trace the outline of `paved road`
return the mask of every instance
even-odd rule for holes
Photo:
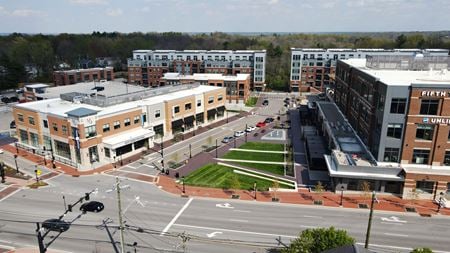
[[[204,199],[197,198],[193,199],[183,198],[165,193],[152,184],[138,182],[124,179],[122,184],[131,186],[123,191],[122,200],[126,223],[130,226],[143,227],[146,234],[126,230],[125,237],[127,243],[138,242],[141,252],[158,252],[162,249],[182,253],[182,241],[179,236],[184,232],[192,239],[186,243],[189,252],[210,252],[213,246],[215,252],[265,252],[264,248],[278,246],[276,239],[280,236],[282,241],[286,243],[297,235],[299,231],[309,228],[334,226],[338,228],[345,229],[361,243],[364,239],[368,217],[368,210],[359,210],[244,201]],[[37,245],[34,233],[35,226],[34,222],[56,217],[63,212],[63,194],[68,204],[72,203],[96,186],[98,193],[91,198],[103,202],[106,208],[103,212],[96,214],[89,213],[83,216],[50,247],[54,249],[65,250],[73,252],[112,252],[105,229],[96,228],[104,218],[108,217],[114,220],[111,226],[117,225],[117,206],[115,193],[110,191],[114,183],[115,177],[100,174],[77,178],[61,175],[46,181],[51,185],[37,190],[23,189],[0,202],[0,244],[17,247],[27,245]],[[408,248],[423,246],[431,247],[437,252],[443,252],[449,248],[447,236],[450,231],[449,225],[450,219],[445,217],[422,218],[417,215],[375,212],[373,222],[371,243],[385,246],[377,252],[408,252]],[[72,220],[79,212],[69,213],[65,220]],[[136,196],[140,196],[140,201],[145,207],[134,201]],[[118,242],[119,238],[117,231],[113,236]],[[20,223],[5,220],[22,221]],[[164,231],[168,234],[159,236]]]

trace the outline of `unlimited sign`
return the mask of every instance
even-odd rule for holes
[[[423,118],[423,123],[436,124],[445,124],[450,125],[450,118]]]

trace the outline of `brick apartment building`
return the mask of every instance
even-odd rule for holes
[[[341,60],[357,58],[362,59],[368,56],[387,55],[409,56],[413,56],[417,54],[423,54],[427,56],[448,56],[448,50],[440,49],[360,49],[343,48],[339,49],[307,48],[291,48],[290,90],[293,92],[324,92],[328,87],[332,87],[334,82],[333,77],[335,73],[337,60]]]
[[[162,85],[168,84],[175,85],[186,84],[199,83],[203,85],[222,87],[225,87],[227,96],[226,99],[230,102],[241,102],[245,103],[250,95],[250,74],[222,75],[224,74],[200,74],[196,73],[192,75],[182,75],[178,73],[165,73],[161,80]]]
[[[335,102],[352,127],[377,161],[379,166],[385,166],[389,164],[403,168],[404,172],[404,180],[403,197],[408,197],[415,188],[424,198],[434,198],[442,192],[445,194],[450,187],[450,75],[448,71],[450,67],[450,57],[415,55],[417,56],[370,56],[365,59],[351,59],[338,61],[336,69],[336,84],[334,96]]]
[[[52,154],[59,161],[72,166],[80,170],[89,170],[106,164],[119,162],[130,156],[138,154],[153,146],[154,141],[168,140],[178,133],[184,133],[194,131],[199,127],[208,125],[225,117],[225,88],[216,87],[194,84],[179,86],[169,86],[153,89],[146,89],[142,87],[126,87],[122,85],[105,85],[104,89],[93,95],[90,88],[85,90],[80,85],[80,92],[61,93],[59,98],[52,98],[13,106],[13,114],[17,127],[18,145],[25,148],[34,150],[36,154]]]
[[[242,50],[238,51],[224,50],[214,50],[210,51],[202,50],[186,50],[182,51],[168,50],[134,50],[132,59],[128,59],[128,79],[129,83],[136,83],[145,86],[159,86],[165,83],[161,79],[165,73],[174,72],[184,75],[192,75],[198,73],[213,73],[227,75],[246,74],[250,74],[250,90],[263,90],[265,83],[265,73],[266,51],[262,50],[255,51],[251,50]]]
[[[109,80],[114,80],[114,72],[112,67],[107,67],[103,68],[78,69],[54,71],[53,76],[54,83],[56,86],[67,85],[83,82],[88,82],[104,80],[111,81]]]

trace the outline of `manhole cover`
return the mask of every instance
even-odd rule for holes
[[[368,209],[368,205],[366,204],[358,204],[358,207],[364,209]]]
[[[407,212],[416,212],[416,209],[413,207],[407,207],[405,208]]]

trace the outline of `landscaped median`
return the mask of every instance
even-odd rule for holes
[[[233,187],[233,178],[237,178],[239,183],[237,189],[242,189],[246,190],[253,189],[255,181],[258,191],[266,191],[274,185],[274,180],[283,181],[279,185],[280,188],[287,189],[294,189],[295,187],[293,184],[289,185],[291,182],[274,178],[269,176],[263,176],[247,171],[241,170],[220,164],[208,164],[193,172],[186,177],[184,182],[186,185],[206,187],[229,189]]]

